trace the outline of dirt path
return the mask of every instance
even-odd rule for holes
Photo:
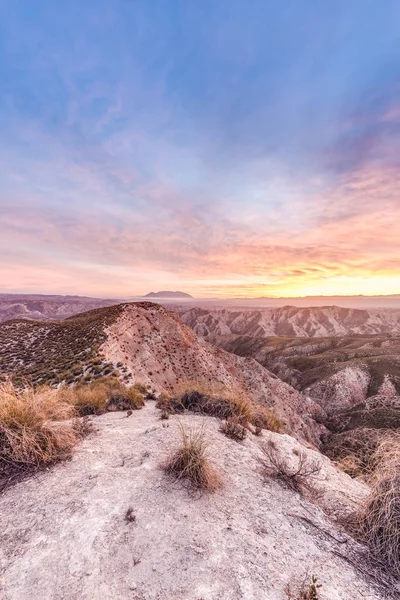
[[[94,419],[98,430],[85,440],[71,461],[16,485],[0,497],[0,597],[5,600],[240,600],[285,600],[284,587],[290,581],[301,580],[306,572],[317,575],[322,583],[321,600],[377,600],[383,598],[360,579],[352,567],[332,552],[345,549],[322,531],[332,531],[339,539],[341,534],[332,529],[320,510],[274,481],[263,484],[256,461],[259,439],[252,438],[239,445],[219,433],[216,419],[188,416],[161,421],[153,403],[127,418],[125,413],[111,413]],[[187,425],[204,424],[213,443],[212,458],[223,473],[224,487],[216,494],[195,499],[183,489],[166,478],[159,466],[168,449],[178,443],[179,421]],[[337,496],[362,494],[362,487],[351,488],[351,480],[328,465],[323,471],[326,487],[336,488]],[[266,433],[289,447],[297,442],[288,436]],[[124,516],[130,507],[136,520],[127,522]],[[318,528],[293,515],[304,515],[317,524]]]

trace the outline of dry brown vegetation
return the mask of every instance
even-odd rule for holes
[[[245,439],[247,432],[246,428],[240,423],[240,419],[237,417],[229,417],[220,425],[220,431],[226,435],[226,436],[231,438],[237,441],[241,441]]]
[[[88,425],[77,417],[117,410],[131,410],[140,409],[144,404],[144,397],[135,387],[127,388],[115,379],[105,378],[99,382],[75,387],[65,387],[58,390],[49,387],[17,389],[9,380],[0,384],[0,485],[16,477],[69,457],[75,445],[88,431]]]
[[[162,468],[177,481],[188,484],[191,492],[201,492],[205,491],[212,492],[216,491],[221,485],[221,478],[218,472],[210,462],[208,455],[209,443],[207,439],[203,428],[199,428],[186,430],[182,425],[180,429],[181,435],[181,442],[178,448],[171,453],[162,465]]]
[[[212,416],[225,420],[234,418],[243,426],[253,425],[257,430],[261,428],[277,432],[282,431],[283,423],[278,418],[273,410],[263,406],[252,403],[247,397],[240,393],[234,394],[228,390],[215,391],[213,390],[201,389],[199,385],[194,388],[188,388],[171,396],[162,395],[157,404],[157,407],[164,411],[172,413],[180,413],[186,410],[196,413]]]
[[[259,459],[264,477],[272,477],[278,480],[291,489],[301,493],[305,490],[316,492],[314,484],[321,470],[321,466],[317,460],[308,457],[306,451],[293,451],[293,460],[290,460],[275,443],[272,439],[265,444],[261,445],[261,449],[263,453],[263,457]]]
[[[371,476],[376,466],[375,454],[379,444],[387,432],[377,429],[358,428],[354,430],[331,435],[321,450],[332,460],[336,462],[339,467],[352,477],[360,477],[364,479]]]
[[[142,393],[140,393],[136,387],[127,387],[114,378],[105,377],[95,382],[70,388],[64,387],[60,392],[61,398],[66,402],[74,406],[77,410],[80,416],[93,415],[99,415],[107,411],[124,410],[136,410],[141,408],[144,404],[144,398]]]
[[[374,555],[398,577],[400,576],[400,443],[400,437],[398,433],[389,435],[382,442],[378,448],[375,455],[377,465],[373,476],[370,481],[371,493],[358,517],[359,529],[363,540],[368,544]]]
[[[346,431],[336,434],[331,435],[327,442],[326,442],[321,450],[343,470],[352,477],[357,477],[369,481],[378,466],[379,458],[378,449],[385,440],[391,439],[394,445],[400,445],[400,433],[395,430],[376,429],[364,428],[358,428],[351,431]]]
[[[82,435],[83,431],[82,426],[73,418],[76,414],[74,407],[62,399],[56,391],[44,388],[35,392],[32,388],[19,393],[10,382],[0,383],[0,481],[3,482],[16,476],[69,457],[73,448]]]

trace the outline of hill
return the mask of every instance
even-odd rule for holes
[[[207,310],[198,308],[188,310],[183,307],[179,308],[182,320],[189,324],[200,335],[215,345],[240,356],[254,358],[273,373],[319,405],[320,409],[318,420],[326,426],[331,433],[324,438],[324,449],[332,458],[345,460],[352,465],[349,471],[359,476],[368,466],[372,454],[387,431],[400,429],[400,340],[398,311],[368,311],[335,307],[303,308],[289,307],[270,310],[248,311]]]
[[[389,430],[400,430],[400,336],[348,336],[329,338],[261,338],[228,335],[214,338],[214,343],[241,356],[253,357],[278,376],[318,404],[322,410],[319,418],[331,433],[325,437],[324,449],[332,458],[345,460],[351,463],[349,472],[359,476],[366,469],[377,446]]]
[[[23,446],[38,439],[48,449],[48,440],[62,439],[70,431],[82,432],[74,440],[75,453],[70,460],[38,471],[29,479],[27,471],[2,488],[0,511],[8,517],[0,532],[0,596],[11,600],[64,598],[70,600],[91,599],[180,600],[281,600],[307,598],[297,590],[310,588],[312,574],[321,583],[321,600],[394,600],[400,597],[399,584],[372,553],[353,539],[340,524],[352,522],[375,493],[366,483],[352,479],[317,450],[322,447],[343,465],[353,440],[343,437],[360,416],[350,408],[330,410],[320,394],[311,395],[309,387],[297,390],[261,364],[262,349],[281,347],[274,357],[280,364],[282,377],[296,372],[321,338],[262,338],[227,335],[214,338],[219,345],[236,343],[235,354],[209,344],[180,320],[178,316],[158,304],[141,302],[121,304],[92,310],[58,322],[42,323],[19,319],[0,323],[0,374],[24,385],[31,380],[38,389],[35,405],[30,391],[30,409],[19,410],[25,396],[17,389],[12,402],[4,396],[2,443],[13,451],[13,460],[21,461],[25,454],[16,454],[16,415]],[[189,458],[212,467],[222,485],[212,493],[188,488],[183,477],[173,480],[161,467],[185,439],[184,452],[191,434],[201,436],[201,446]],[[256,428],[252,419],[222,421],[204,413],[195,416],[196,404],[184,410],[185,389],[200,390],[191,394],[222,406],[225,399],[251,401],[251,413],[265,409],[279,420],[281,433]],[[115,411],[81,420],[72,418],[71,407],[80,393],[96,402],[100,386],[65,387],[99,380],[101,386],[109,385],[103,411]],[[383,343],[357,346],[359,352],[370,350],[372,359],[389,347]],[[127,394],[141,389],[140,402],[128,411]],[[229,425],[246,434],[234,440]],[[377,393],[388,392],[390,385],[384,380]],[[137,385],[130,391],[115,380]],[[48,411],[37,421],[41,406]],[[337,345],[341,338],[328,338]],[[45,586],[39,573],[46,573]],[[335,351],[350,352],[350,346]],[[48,382],[56,389],[42,388]],[[56,460],[72,456],[70,451]],[[290,360],[299,361],[295,370]]]
[[[214,337],[214,342],[225,349],[241,356],[253,357],[279,377],[316,400],[328,414],[352,407],[367,400],[371,406],[376,398],[400,399],[400,336],[377,335],[373,336],[349,336],[321,338],[253,338],[249,336],[228,336]]]
[[[139,381],[149,385],[158,392],[170,392],[182,385],[195,385],[213,389],[220,387],[238,395],[244,394],[253,401],[274,409],[278,417],[286,423],[287,430],[300,438],[305,438],[317,444],[323,428],[310,417],[315,404],[271,373],[254,359],[240,357],[212,346],[199,337],[174,314],[158,304],[143,302],[139,303],[126,303],[94,310],[56,323],[39,323],[21,320],[10,321],[0,324],[0,374],[11,375],[20,379],[26,378],[37,384],[49,384],[88,382],[105,375],[114,375],[121,378],[127,383]]]
[[[161,291],[157,292],[150,292],[143,297],[148,298],[172,299],[192,299],[194,298],[190,294],[178,291]]]

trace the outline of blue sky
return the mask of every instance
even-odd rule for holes
[[[73,0],[62,4],[51,1],[0,0],[0,271],[3,291],[78,293],[100,296],[128,296],[159,288],[178,288],[200,295],[290,295],[348,293],[394,293],[400,291],[400,210],[398,169],[400,118],[400,4],[396,1],[239,1]]]

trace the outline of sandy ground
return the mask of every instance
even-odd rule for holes
[[[241,445],[221,435],[217,419],[188,415],[162,422],[152,402],[128,418],[125,413],[111,413],[93,419],[97,429],[79,447],[72,460],[15,485],[0,496],[0,598],[7,600],[285,600],[285,584],[300,582],[307,573],[317,575],[322,585],[320,592],[321,600],[379,600],[397,598],[394,591],[385,596],[373,589],[353,566],[334,552],[345,555],[353,544],[327,520],[321,509],[273,480],[263,482],[256,457],[259,453],[260,438],[249,437]],[[223,488],[216,493],[195,498],[179,485],[167,478],[159,466],[166,453],[178,444],[180,423],[191,427],[203,424],[212,443],[211,458],[223,475]],[[326,492],[320,503],[331,512],[349,509],[365,495],[367,489],[335,469],[325,457],[316,453],[323,467],[318,485]],[[300,446],[293,438],[267,432],[260,441],[272,438],[292,456],[292,448]],[[126,521],[125,514],[131,507],[135,521]]]

